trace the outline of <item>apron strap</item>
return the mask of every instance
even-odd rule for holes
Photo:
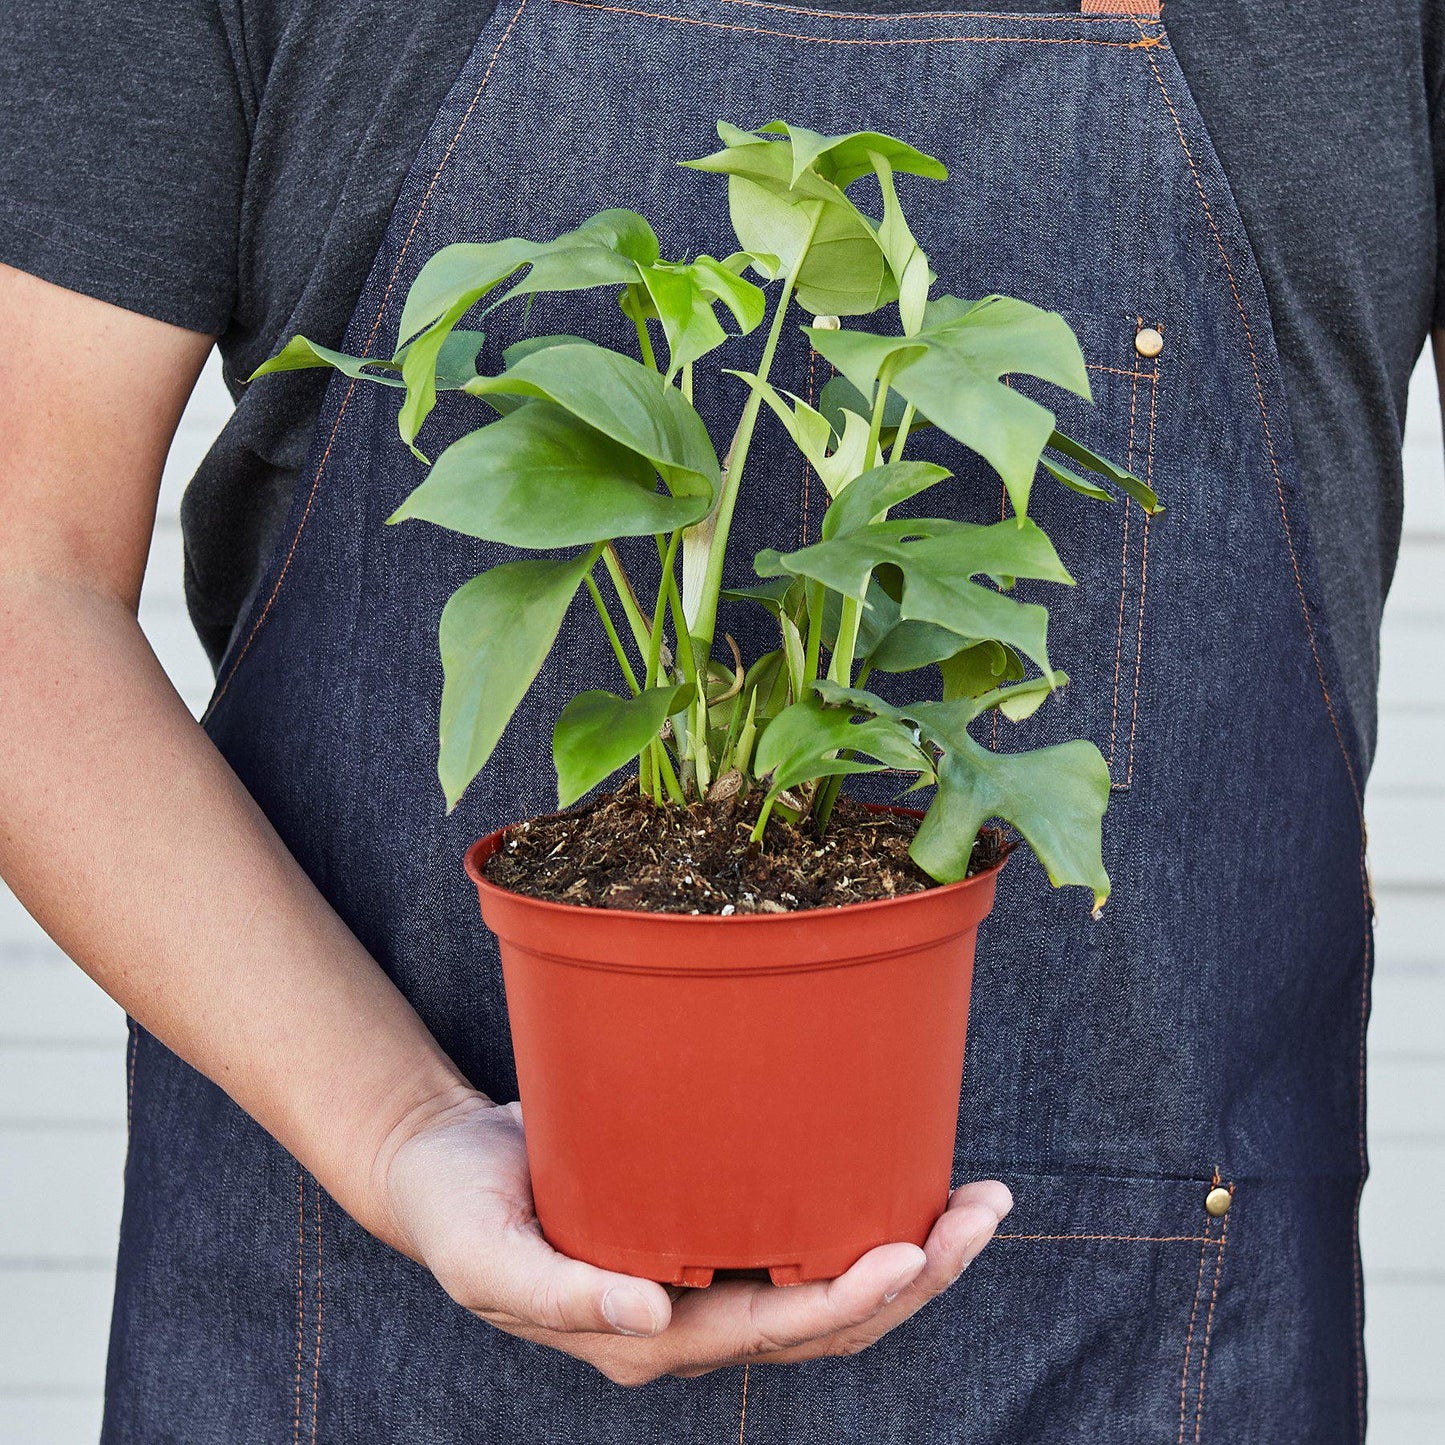
[[[1160,0],[1082,0],[1082,13],[1098,15],[1121,15],[1156,21],[1160,19]]]

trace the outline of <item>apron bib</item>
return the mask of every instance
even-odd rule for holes
[[[1232,194],[1149,0],[1084,0],[1084,14],[860,13],[759,0],[502,0],[436,119],[404,188],[344,344],[354,353],[389,350],[409,283],[434,250],[456,240],[551,236],[610,204],[647,214],[669,255],[732,249],[724,184],[674,164],[713,150],[716,118],[751,127],[779,115],[821,132],[883,129],[948,161],[949,183],[898,181],[918,235],[950,293],[1009,293],[1064,312],[1081,336],[1098,405],[1039,391],[1064,428],[1153,482],[1168,511],[1091,504],[1039,481],[1034,511],[1081,585],[1060,611],[1051,651],[1077,681],[1033,719],[989,734],[1001,749],[1087,735],[1108,758],[1115,790],[1104,839],[1116,893],[1099,921],[1023,855],[1006,871],[978,956],[955,1179],[1002,1176],[1018,1200],[1000,1235],[960,1284],[862,1356],[621,1389],[572,1359],[491,1330],[451,1302],[424,1271],[367,1236],[224,1094],[136,1029],[131,1058],[133,1121],[107,1397],[106,1441],[461,1444],[1048,1445],[1052,1442],[1353,1442],[1363,1437],[1364,1387],[1356,1211],[1364,1174],[1363,1053],[1370,948],[1358,761],[1321,612],[1266,298]],[[474,837],[555,805],[547,745],[555,715],[606,647],[582,609],[480,780],[449,818],[435,779],[436,620],[450,592],[501,552],[422,524],[382,525],[422,473],[397,440],[392,394],[333,378],[288,525],[222,667],[206,727],[298,859],[476,1085],[500,1100],[516,1097],[500,971],[460,859]],[[733,556],[816,529],[824,489],[765,425],[753,474],[770,476],[768,510],[743,493]],[[604,297],[539,297],[529,329],[622,344],[629,325]],[[949,446],[953,515],[984,521],[1001,514],[999,479]],[[790,325],[773,379],[814,400],[830,373]],[[445,397],[422,439],[433,456],[478,415],[474,401]],[[773,645],[768,619],[732,611],[721,621],[751,655]],[[511,310],[482,354],[487,371],[525,323]],[[707,420],[722,439],[744,398],[740,383]],[[761,341],[750,337],[713,363],[748,368]],[[1230,1192],[1226,1214],[1205,1211],[1214,1188]]]

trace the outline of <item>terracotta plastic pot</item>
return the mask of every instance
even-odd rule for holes
[[[479,890],[482,915],[500,945],[536,1208],[545,1237],[561,1252],[600,1266],[672,1284],[708,1285],[717,1269],[767,1269],[776,1284],[835,1277],[880,1243],[923,1240],[946,1205],[959,1101],[976,932],[993,903],[997,871],[898,899],[788,914],[693,916],[576,907],[532,899],[489,884],[481,869],[506,838],[504,829],[476,842],[466,854],[466,868]]]

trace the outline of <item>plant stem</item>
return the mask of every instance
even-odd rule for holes
[[[685,797],[665,745],[660,738],[654,740],[651,746],[655,751],[656,774],[660,777],[670,801],[680,806],[685,804]]]
[[[647,654],[646,686],[650,688],[656,685],[662,646],[663,620],[676,551],[681,537],[681,530],[670,533],[661,558],[661,577],[653,615],[654,619]]]
[[[843,597],[837,638],[829,669],[829,677],[841,686],[850,686],[854,651],[862,615],[862,602],[850,597]],[[882,426],[893,367],[886,361],[878,374],[878,388],[872,412],[864,462],[865,470],[875,466],[875,456],[881,460],[880,442]]]
[[[761,387],[753,387],[746,403],[727,469],[712,514],[698,526],[711,528],[706,564],[693,633],[702,645],[704,653],[710,653],[716,626],[716,617],[728,538],[751,440],[762,402]],[[807,233],[797,259],[784,282],[757,374],[761,383],[767,381],[796,284],[796,278],[805,261],[823,214],[824,204],[820,202],[814,207]]]
[[[635,309],[632,316],[637,334],[641,358],[646,365],[654,370],[659,370],[650,338],[646,319],[639,308]]]
[[[608,541],[603,548],[602,557],[623,610],[640,657],[646,658],[651,644],[651,623],[642,610],[633,588],[613,543]]]
[[[894,444],[889,457],[890,463],[897,463],[901,458],[903,449],[909,434],[909,430],[915,415],[915,408],[913,402],[907,401],[902,419],[895,435]]]
[[[583,579],[591,596],[620,668],[634,697],[642,692],[599,589],[591,574],[587,573]]]

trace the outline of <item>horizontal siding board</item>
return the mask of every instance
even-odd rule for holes
[[[80,1398],[91,1397],[103,1387],[113,1281],[109,1271],[101,1269],[8,1271],[3,1279],[5,1317],[8,1325],[0,1355],[0,1392],[67,1395]]]
[[[124,1128],[44,1125],[27,1127],[0,1124],[0,1157],[6,1162],[0,1174],[0,1273],[5,1278],[0,1293],[6,1292],[14,1270],[26,1265],[81,1261],[109,1268],[117,1246],[126,1144]]]
[[[0,1440],[7,1445],[93,1445],[99,1437],[104,1397],[99,1392],[84,1391],[79,1393],[68,1392],[62,1395],[45,1395],[32,1392],[7,1394],[0,1391]]]

